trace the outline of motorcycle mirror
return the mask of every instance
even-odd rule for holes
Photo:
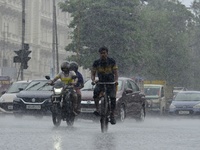
[[[48,80],[50,80],[50,76],[46,75],[45,78]]]

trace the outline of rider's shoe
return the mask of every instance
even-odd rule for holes
[[[113,115],[112,117],[111,115],[110,119],[110,123],[113,125],[117,124],[116,123],[116,120]]]
[[[94,111],[93,114],[96,116],[100,116],[100,113],[98,111]]]

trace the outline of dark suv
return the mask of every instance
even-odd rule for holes
[[[42,115],[46,115],[52,113],[50,112],[51,102],[52,88],[53,87],[47,84],[48,80],[32,80],[28,86],[22,91],[17,94],[13,101],[13,112],[15,116],[22,116],[23,114]]]
[[[140,90],[138,86],[135,81],[130,78],[122,77],[120,77],[118,81],[119,85],[118,86],[117,97],[116,116],[122,123],[127,116],[134,118],[138,121],[143,121],[145,117],[145,96]],[[93,94],[94,86],[91,85],[91,80],[89,80],[85,82],[84,87],[81,91],[82,93],[81,110],[81,114],[78,116],[83,119],[93,119],[97,118],[93,113],[95,109],[95,105],[93,99]]]

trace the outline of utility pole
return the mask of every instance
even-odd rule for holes
[[[23,74],[24,64],[23,60],[24,52],[24,48],[25,34],[25,0],[22,0],[22,40],[21,47],[22,51],[21,58],[22,61],[21,62],[20,70],[21,74],[21,80],[25,79],[24,78]]]
[[[3,39],[3,47],[1,55],[1,60],[2,58],[1,63],[1,75],[4,75],[4,69],[3,68],[5,67],[5,63],[4,65],[5,61],[4,63],[5,57],[6,46],[8,42],[8,23],[7,26],[4,22],[4,26]]]
[[[76,48],[77,54],[77,63],[80,64],[80,58],[79,54],[80,50],[80,32],[81,18],[81,14],[80,10],[81,12],[80,4],[80,0],[79,0],[78,5],[78,19],[77,32],[77,50]]]
[[[57,68],[56,66],[57,70],[57,73],[59,73],[59,60],[58,47],[58,43],[57,30],[57,23],[56,10],[56,5],[54,5],[54,14],[55,28],[55,34],[56,38],[55,36],[56,50],[56,64]]]
[[[55,0],[53,0],[53,21],[52,26],[53,24],[52,29],[52,61],[51,76],[54,77],[55,75],[55,12],[56,14],[55,9]]]

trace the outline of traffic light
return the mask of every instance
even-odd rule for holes
[[[28,63],[26,61],[23,65],[23,69],[27,69],[28,67]]]
[[[32,51],[29,51],[29,44],[25,43],[24,44],[24,50],[13,51],[18,55],[16,56],[14,56],[13,61],[15,63],[21,63],[21,64],[23,67],[23,69],[27,69],[28,67],[28,61],[32,58],[28,56]]]
[[[15,63],[21,63],[22,61],[21,62],[22,56],[22,50],[17,50],[19,51],[14,51],[17,55],[18,56],[14,56],[13,61]]]

